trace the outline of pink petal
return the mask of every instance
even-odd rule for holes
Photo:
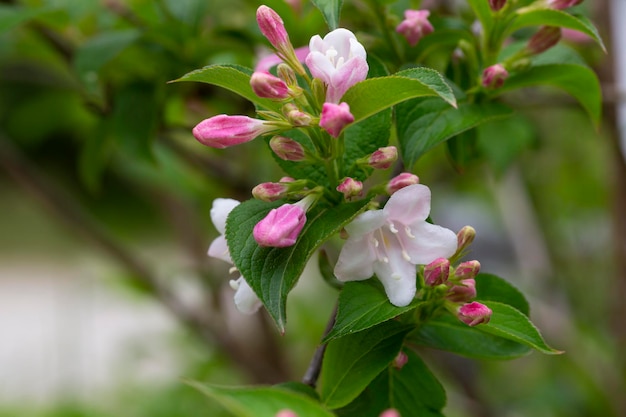
[[[417,221],[424,221],[428,216],[430,212],[431,193],[429,188],[421,184],[415,184],[403,188],[395,192],[390,198],[383,210],[386,216],[389,220],[398,222],[409,226]]]

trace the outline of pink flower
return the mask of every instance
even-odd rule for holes
[[[350,109],[348,103],[333,104],[335,103],[324,103],[323,106],[319,125],[331,135],[336,138],[340,135],[345,126],[346,126],[354,121],[354,116],[350,113]]]
[[[350,87],[366,78],[369,69],[366,59],[366,52],[364,48],[357,40],[354,34],[347,29],[339,28],[327,34],[323,39],[318,34],[312,37],[309,44],[310,52],[305,60],[313,77],[321,79],[327,87],[326,102],[338,103],[343,95]]]
[[[302,161],[305,157],[305,151],[302,145],[293,139],[281,136],[274,136],[269,142],[270,147],[278,157],[284,160],[291,161]]]
[[[549,0],[548,3],[550,7],[560,10],[569,8],[577,5],[583,2],[583,0]]]
[[[508,0],[489,0],[489,4],[491,9],[494,11],[498,11],[500,10],[506,5],[507,1]]]
[[[391,195],[397,191],[405,187],[419,183],[419,179],[418,176],[408,172],[404,172],[391,179],[387,185],[386,188],[387,193]]]
[[[269,122],[244,116],[218,115],[204,120],[194,127],[193,132],[194,137],[204,145],[220,149],[251,141],[258,136],[277,130],[277,126]]]
[[[362,195],[363,191],[363,184],[362,182],[349,177],[345,177],[342,181],[336,188],[336,190],[342,193],[346,199],[350,199],[350,198]]]
[[[397,160],[398,154],[396,146],[389,146],[380,148],[371,154],[368,161],[369,166],[375,169],[386,169],[390,167]]]
[[[279,51],[283,51],[291,46],[289,39],[289,37],[285,28],[284,23],[280,16],[272,9],[262,4],[257,10],[256,16],[258,25],[262,33],[274,47]]]
[[[444,258],[438,258],[425,266],[424,271],[424,278],[426,286],[435,286],[440,285],[446,282],[448,278],[450,267],[450,263],[448,259]]]
[[[488,323],[490,320],[493,311],[486,306],[478,302],[470,302],[472,303],[465,304],[459,307],[457,311],[457,316],[461,321],[470,326],[475,326],[482,323]]]
[[[409,45],[414,46],[418,43],[421,38],[433,32],[434,28],[428,20],[430,13],[428,10],[406,10],[404,14],[405,18],[396,28],[396,32],[400,33],[406,38]]]
[[[400,351],[392,363],[393,367],[399,370],[403,368],[408,362],[409,359],[407,355],[402,351]]]
[[[557,44],[561,37],[561,28],[554,26],[543,26],[531,37],[527,45],[527,50],[532,54],[538,54],[545,51],[550,48]]]
[[[379,417],[401,417],[400,413],[397,410],[393,409],[387,409],[381,413]]]
[[[288,86],[282,79],[265,72],[256,72],[251,76],[250,83],[252,89],[256,95],[263,98],[267,98],[275,100],[282,100],[288,98],[290,95],[290,91]]]
[[[294,412],[292,410],[286,409],[285,410],[281,410],[277,413],[275,417],[298,417],[298,415]]]
[[[275,209],[272,209],[262,220],[257,223],[253,229],[253,237],[260,246],[269,247],[288,247],[294,245],[306,222],[306,212],[311,205],[318,197],[310,195],[297,203],[293,204],[285,204]]]
[[[482,83],[483,87],[496,89],[502,87],[505,81],[508,76],[508,72],[502,64],[496,64],[486,68],[483,72],[482,77]]]

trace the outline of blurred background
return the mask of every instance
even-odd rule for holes
[[[205,257],[208,246],[217,235],[208,213],[215,197],[248,199],[253,185],[282,177],[262,140],[224,151],[205,148],[191,137],[191,128],[202,119],[217,114],[254,114],[249,103],[226,90],[196,83],[167,83],[190,71],[216,62],[251,66],[268,52],[254,20],[256,7],[265,3],[283,16],[294,46],[306,45],[311,36],[328,32],[320,13],[305,1],[185,0],[0,0],[0,416],[169,416],[227,416],[183,381],[187,378],[222,384],[273,383],[301,378],[332,310],[335,294],[311,267],[289,299],[287,335],[280,336],[266,315],[243,316],[233,309],[227,264]],[[456,230],[469,223],[479,232],[471,256],[480,260],[484,271],[499,274],[520,288],[530,299],[533,319],[551,345],[567,352],[555,358],[536,354],[509,362],[482,362],[424,350],[423,354],[448,391],[447,416],[626,416],[626,387],[626,169],[619,143],[624,131],[624,94],[626,49],[621,20],[626,17],[624,0],[586,2],[579,8],[597,24],[609,51],[606,55],[593,43],[570,32],[564,42],[599,72],[605,99],[602,125],[596,129],[580,106],[559,91],[536,89],[503,98],[517,109],[515,135],[479,145],[481,156],[458,173],[442,145],[417,162],[415,171],[433,190],[433,215],[437,223]],[[342,22],[363,40],[370,54],[386,55],[374,39],[378,32],[371,1],[345,1]],[[448,14],[466,2],[430,1],[430,6]],[[418,2],[388,2],[395,17]],[[498,138],[498,124],[491,124],[486,136]]]

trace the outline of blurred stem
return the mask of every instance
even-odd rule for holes
[[[386,7],[377,0],[368,0],[367,2],[372,10],[373,13],[380,28],[382,34],[393,53],[396,59],[397,64],[401,65],[405,60],[396,41],[396,40],[391,32],[387,23],[387,18]]]
[[[315,388],[320,374],[324,355],[326,349],[327,343],[321,343],[315,351],[308,367],[302,379],[302,383]],[[322,341],[327,336],[332,329],[335,323],[338,305],[336,304],[332,312],[322,337]]]

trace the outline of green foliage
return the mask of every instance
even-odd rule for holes
[[[339,22],[341,10],[343,4],[343,0],[312,0],[312,2],[320,11],[323,15],[326,22],[330,30],[334,30],[339,26]]]

